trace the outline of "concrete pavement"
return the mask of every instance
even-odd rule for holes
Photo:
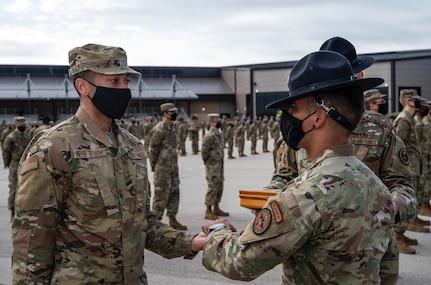
[[[239,206],[238,189],[254,189],[267,185],[273,170],[272,153],[261,153],[261,141],[258,141],[258,149],[259,155],[250,156],[250,144],[247,140],[245,151],[247,157],[230,160],[225,159],[225,189],[220,207],[230,213],[229,220],[236,226],[238,230],[242,230],[252,218],[250,211]],[[177,259],[167,260],[151,252],[147,251],[145,255],[145,268],[150,285],[165,285],[170,283],[179,284],[201,284],[205,285],[238,284],[244,284],[244,282],[230,280],[216,273],[205,270],[201,264],[201,253],[192,260]],[[205,171],[200,155],[191,155],[191,142],[187,141],[187,149],[188,153],[186,157],[179,157],[181,199],[178,220],[189,227],[189,231],[198,232],[202,224],[207,222],[203,217],[205,209],[204,200],[206,190]],[[401,262],[399,285],[419,285],[431,283],[431,234],[415,233],[407,231],[407,235],[418,239],[420,245],[416,246],[417,255],[409,255],[401,254],[400,261]],[[1,160],[0,168],[0,284],[8,285],[12,284],[11,279],[10,258],[11,250],[9,212],[7,208],[8,184],[8,170],[3,168],[3,164]],[[247,284],[281,284],[281,267],[280,265]],[[272,151],[272,140],[269,141],[270,149]],[[152,182],[152,175],[150,171],[149,176]],[[233,154],[237,156],[236,149]],[[167,222],[167,217],[163,220]]]

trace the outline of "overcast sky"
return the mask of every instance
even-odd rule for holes
[[[127,52],[129,65],[150,66],[203,66],[216,67],[256,63],[264,63],[297,60],[310,52],[317,50],[326,39],[335,36],[344,37],[354,44],[358,53],[363,53],[431,49],[431,0],[364,0],[360,1],[328,0],[119,0],[0,0],[0,64],[27,64],[68,65],[68,51],[77,46],[94,43],[123,47]]]

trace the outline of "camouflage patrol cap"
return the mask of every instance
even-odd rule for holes
[[[169,112],[169,111],[173,112],[178,110],[173,103],[163,103],[165,104],[161,104],[160,107],[161,112]]]
[[[14,117],[14,124],[24,124],[26,123],[25,118],[26,117],[21,116],[18,116]]]
[[[420,99],[420,97],[415,89],[402,89],[400,92],[400,98],[405,98]]]
[[[109,75],[128,74],[139,77],[142,74],[127,66],[127,56],[125,50],[120,47],[107,46],[96,44],[88,44],[81,47],[76,47],[69,51],[69,77],[84,71],[89,70],[99,74]]]
[[[218,122],[220,119],[220,115],[217,113],[212,113],[208,114],[208,121],[211,122]]]
[[[380,93],[378,89],[371,89],[364,92],[364,101],[367,102],[373,99],[383,98],[387,96],[388,95],[382,94]]]

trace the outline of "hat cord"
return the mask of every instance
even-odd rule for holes
[[[353,125],[342,115],[333,107],[327,107],[322,99],[317,95],[315,95],[314,98],[316,102],[317,105],[325,110],[328,116],[335,120],[338,123],[350,131],[354,131],[355,126]]]

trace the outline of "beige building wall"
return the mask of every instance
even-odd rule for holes
[[[254,83],[256,83],[255,88],[256,86],[256,92],[279,92],[288,90],[287,83],[287,79],[290,74],[291,69],[272,69],[268,70],[253,70]]]
[[[251,87],[250,78],[250,70],[245,68],[241,68],[237,69],[225,68],[227,69],[222,69],[221,76],[222,78],[236,94],[236,108],[235,112],[237,116],[241,116],[246,109],[246,95],[250,93],[250,85]]]

